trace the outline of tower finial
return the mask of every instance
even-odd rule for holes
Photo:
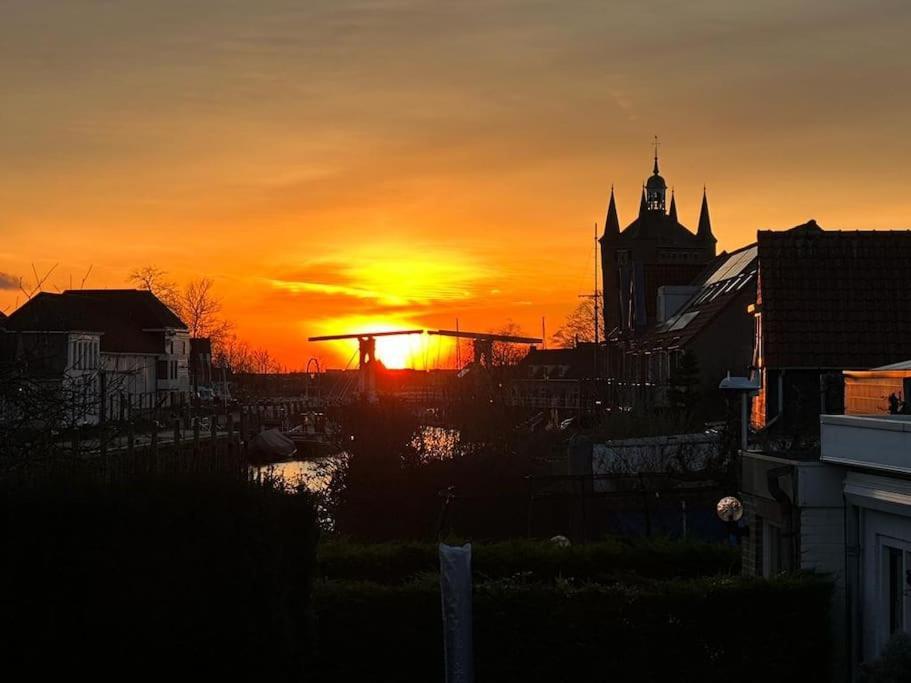
[[[658,149],[660,144],[658,140],[658,136],[656,134],[654,137],[654,160],[653,175],[659,175],[658,153]]]
[[[604,239],[611,239],[620,235],[620,231],[619,220],[615,202],[614,191],[613,185],[612,184],[608,209],[605,224]]]
[[[714,243],[716,240],[712,232],[706,190],[704,185],[702,203],[700,211],[697,233],[697,236],[706,240]]]

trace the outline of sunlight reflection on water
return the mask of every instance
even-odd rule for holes
[[[418,454],[422,463],[434,460],[448,460],[454,458],[460,451],[460,432],[456,429],[432,426],[425,426],[413,435],[410,445]]]
[[[295,489],[301,486],[307,490],[316,493],[323,493],[329,486],[334,476],[347,460],[349,456],[345,451],[336,455],[304,460],[297,460],[261,466],[255,468],[257,475],[273,478],[283,483],[287,489]]]
[[[295,460],[254,467],[257,475],[273,478],[283,483],[288,490],[293,490],[300,486],[314,493],[324,493],[330,486],[334,477],[345,465],[350,457],[349,453],[343,451],[335,455],[303,460]],[[414,434],[409,444],[418,455],[421,462],[452,459],[461,453],[460,431],[456,429],[432,426],[424,426]]]

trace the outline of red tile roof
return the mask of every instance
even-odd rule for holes
[[[823,231],[813,221],[790,231],[758,231],[759,267],[759,290],[757,298],[762,310],[763,362],[768,367],[830,368],[835,369],[876,367],[911,357],[911,231]]]

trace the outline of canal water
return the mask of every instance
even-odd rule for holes
[[[346,451],[332,455],[277,463],[255,467],[255,472],[259,475],[274,478],[290,490],[296,489],[301,486],[315,493],[325,492],[331,483],[333,476],[345,466],[350,456]],[[417,454],[421,462],[429,462],[435,460],[447,460],[460,456],[462,445],[459,430],[435,426],[423,426],[413,435],[410,445]]]

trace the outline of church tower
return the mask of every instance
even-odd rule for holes
[[[654,158],[653,173],[646,183],[645,188],[646,205],[648,211],[659,211],[663,213],[665,210],[665,201],[667,186],[663,177],[659,174],[659,170],[657,150],[657,139]]]
[[[643,185],[638,216],[621,231],[613,188],[610,196],[604,234],[600,239],[604,299],[604,318],[608,335],[630,336],[641,332],[657,321],[657,289],[663,285],[688,285],[715,256],[716,242],[710,223],[707,198],[704,190],[697,232],[693,232],[678,222],[676,198],[672,192],[669,212],[666,203],[668,185],[659,172],[658,145],[656,137],[652,174]]]

